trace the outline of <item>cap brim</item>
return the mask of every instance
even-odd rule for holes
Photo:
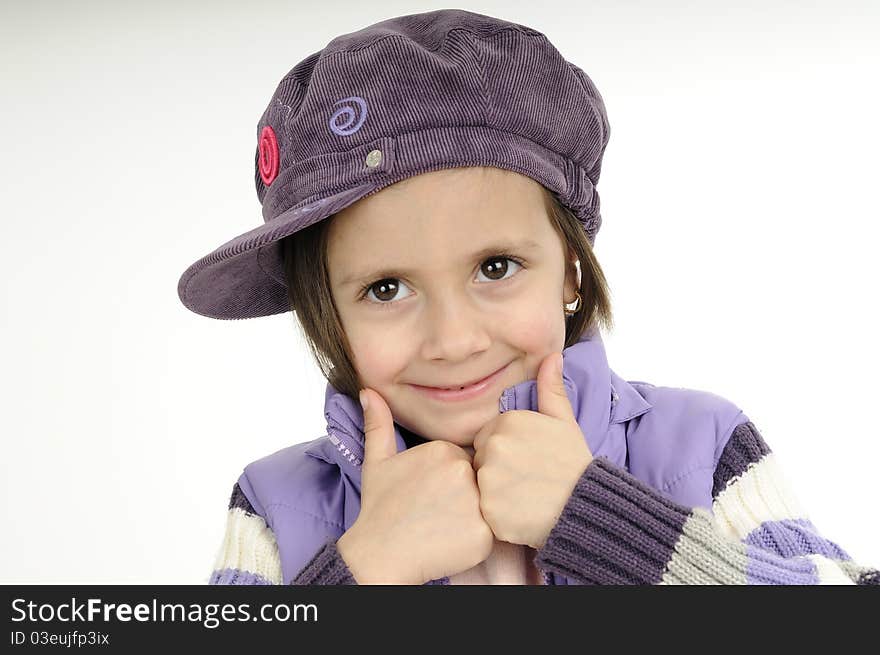
[[[301,203],[260,226],[238,236],[217,248],[188,267],[179,280],[178,295],[185,306],[195,313],[217,319],[241,319],[278,314],[291,310],[278,241],[341,210],[379,188],[375,183],[354,187],[324,198]]]

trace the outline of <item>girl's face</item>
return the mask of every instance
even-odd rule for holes
[[[565,337],[564,302],[574,302],[578,281],[574,255],[551,225],[539,183],[526,176],[494,167],[468,167],[434,171],[403,180],[353,204],[337,214],[329,228],[328,260],[332,293],[362,382],[384,398],[397,423],[428,440],[447,440],[473,452],[470,447],[478,430],[499,412],[498,399],[505,388],[536,377],[539,365],[549,353],[562,350]],[[504,367],[490,388],[472,399],[451,401],[434,398],[411,385],[450,387],[485,377]]]

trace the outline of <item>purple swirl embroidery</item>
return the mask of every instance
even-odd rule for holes
[[[345,106],[340,108],[334,112],[329,121],[329,126],[332,132],[338,135],[343,136],[352,134],[358,131],[362,125],[367,115],[367,107],[366,102],[362,97],[352,96],[336,102],[334,105],[348,101],[354,101],[360,109],[360,117],[353,127],[349,127],[355,119],[357,113],[353,107],[349,106]],[[344,116],[346,121],[343,125],[337,125],[337,120],[340,116]]]

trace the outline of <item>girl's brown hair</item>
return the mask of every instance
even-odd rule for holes
[[[333,387],[358,402],[358,394],[363,385],[349,355],[350,348],[332,297],[327,261],[327,242],[328,228],[334,217],[331,216],[290,236],[283,238],[280,243],[288,289],[288,295],[307,343],[324,376]],[[564,244],[568,244],[576,254],[581,270],[580,293],[583,300],[580,309],[566,320],[565,348],[578,341],[586,330],[596,324],[611,332],[613,325],[609,289],[604,275],[581,224],[571,211],[560,202],[557,195],[541,185],[551,223]]]

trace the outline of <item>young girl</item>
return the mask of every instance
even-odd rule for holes
[[[390,19],[335,39],[294,67],[282,80],[257,126],[256,185],[266,223],[230,241],[190,266],[180,279],[179,297],[190,310],[217,319],[251,318],[293,310],[328,383],[325,396],[326,435],[282,449],[247,465],[232,489],[225,536],[210,581],[214,584],[879,584],[880,572],[855,562],[836,544],[819,534],[784,483],[773,454],[754,424],[734,403],[708,392],[622,380],[609,367],[598,328],[612,328],[608,286],[592,249],[601,221],[596,185],[610,132],[603,101],[588,75],[562,57],[543,34],[527,27],[463,10],[442,10]]]

